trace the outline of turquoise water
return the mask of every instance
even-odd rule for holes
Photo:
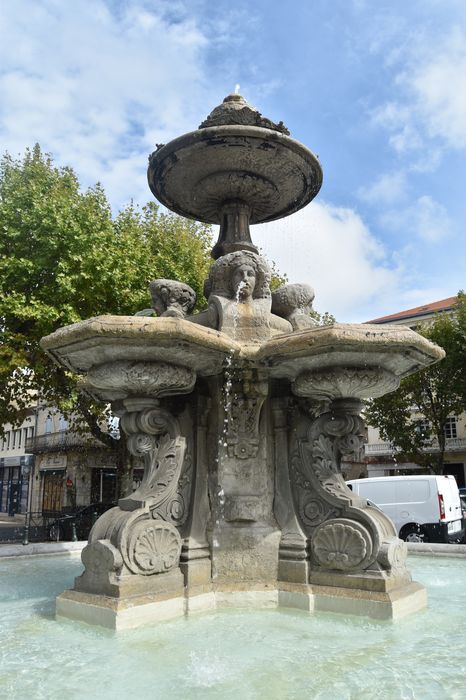
[[[335,700],[466,699],[466,559],[410,557],[409,565],[414,577],[428,588],[429,609],[396,623],[383,623],[322,613],[311,615],[295,611],[229,611],[204,614],[118,634],[76,623],[54,620],[54,596],[73,583],[73,578],[82,568],[79,558],[41,557],[0,561],[0,698],[44,700],[106,699],[223,700],[272,700],[303,699]]]

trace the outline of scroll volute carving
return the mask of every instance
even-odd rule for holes
[[[364,500],[354,495],[346,485],[340,469],[342,456],[358,452],[362,445],[364,432],[363,421],[356,412],[361,405],[358,401],[356,405],[352,405],[353,412],[349,412],[341,406],[336,406],[316,418],[305,414],[299,408],[295,413],[295,429],[291,447],[291,468],[293,488],[300,516],[306,529],[310,532],[327,519],[341,513],[344,507],[364,505]],[[307,410],[307,403],[302,402]]]
[[[178,490],[186,453],[186,438],[181,436],[178,421],[166,410],[158,406],[139,411],[127,412],[121,417],[121,426],[128,437],[128,448],[133,455],[142,456],[145,464],[144,474],[141,484],[133,494],[119,501],[120,508],[124,510],[132,510],[143,507],[148,507],[153,517],[159,517],[176,525],[184,521],[187,514],[187,504]]]
[[[343,455],[348,456],[360,450],[364,439],[364,423],[359,414],[361,403],[356,399],[337,399],[332,402],[328,411],[314,419],[299,415],[291,456],[291,471],[294,495],[300,519],[307,536],[311,538],[310,548],[313,562],[322,568],[343,571],[365,570],[369,567],[389,569],[402,566],[403,553],[400,549],[393,524],[384,514],[368,505],[367,500],[356,495],[347,487],[341,472],[341,460]]]
[[[83,550],[82,559],[87,571],[78,579],[78,590],[90,590],[94,584],[95,576],[102,581],[106,579],[113,584],[119,584],[112,574],[118,575],[129,573],[146,576],[165,573],[178,566],[181,552],[181,538],[177,529],[172,523],[155,518],[147,506],[130,511],[114,507],[101,516],[92,529],[87,547]]]

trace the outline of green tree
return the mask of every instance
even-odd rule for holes
[[[7,422],[16,425],[23,420],[34,396],[75,419],[75,426],[84,426],[102,442],[119,451],[120,471],[124,469],[126,454],[124,439],[116,440],[102,428],[102,407],[93,404],[76,390],[76,377],[53,363],[39,348],[39,339],[64,325],[100,314],[133,314],[151,304],[147,285],[152,278],[178,278],[191,285],[198,294],[198,305],[205,303],[202,291],[210,263],[211,236],[209,227],[171,214],[161,214],[155,202],[140,208],[128,206],[114,218],[102,188],[98,185],[83,192],[72,168],[59,168],[36,146],[21,159],[14,159],[7,153],[0,162],[0,427]]]
[[[415,462],[435,472],[442,472],[446,444],[445,427],[449,417],[462,415],[466,410],[466,296],[461,290],[458,294],[458,301],[453,314],[438,313],[433,320],[417,329],[422,335],[445,349],[446,356],[442,361],[402,380],[399,390],[369,402],[366,411],[366,419],[369,424],[379,429],[382,439],[392,442],[407,460]],[[435,449],[431,450],[434,442]]]

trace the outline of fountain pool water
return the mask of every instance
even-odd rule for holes
[[[156,625],[115,633],[96,627],[54,619],[55,596],[70,585],[83,566],[78,558],[57,556],[3,560],[0,574],[0,627],[2,631],[0,650],[0,697],[55,700],[96,697],[100,700],[131,697],[149,698],[256,699],[312,698],[322,700],[371,699],[397,700],[401,698],[420,700],[464,697],[466,666],[466,559],[410,557],[409,565],[417,580],[428,588],[429,608],[396,624],[326,613],[307,614],[283,609],[258,611],[234,609],[182,618]]]

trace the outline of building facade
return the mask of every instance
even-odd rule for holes
[[[399,456],[392,444],[381,440],[379,431],[368,425],[368,439],[365,448],[365,456],[368,476],[381,476],[411,471],[416,472],[422,469],[419,465],[400,461]],[[462,487],[466,486],[466,413],[456,416],[450,416],[445,427],[446,449],[445,448],[443,473],[455,476],[458,486]],[[415,329],[419,324],[431,321],[439,313],[453,314],[458,298],[454,296],[449,298],[368,321],[368,323],[378,324],[404,325]],[[425,448],[427,453],[434,454],[439,452],[437,439],[432,439]],[[423,427],[423,416],[413,410],[413,420],[419,422],[420,428],[424,427],[426,434],[430,431],[426,420]]]
[[[116,460],[111,450],[95,439],[72,430],[67,420],[58,412],[45,407],[37,408],[36,431],[27,442],[27,449],[35,455],[35,473],[31,498],[31,511],[49,513],[75,509],[95,502],[113,503],[117,498]]]
[[[57,410],[46,406],[36,405],[31,407],[27,417],[21,426],[4,425],[4,438],[0,442],[0,514],[12,515],[30,512],[48,514],[75,510],[93,503],[113,504],[117,499],[117,472],[116,455],[112,450],[93,437],[75,431]],[[133,471],[133,488],[138,487],[144,470],[138,465]]]
[[[36,427],[36,410],[32,407],[22,424],[14,427],[8,423],[4,427],[4,437],[0,441],[0,513],[12,516],[20,513],[24,513],[29,509],[34,469],[34,456],[27,448],[28,441],[33,438]]]

